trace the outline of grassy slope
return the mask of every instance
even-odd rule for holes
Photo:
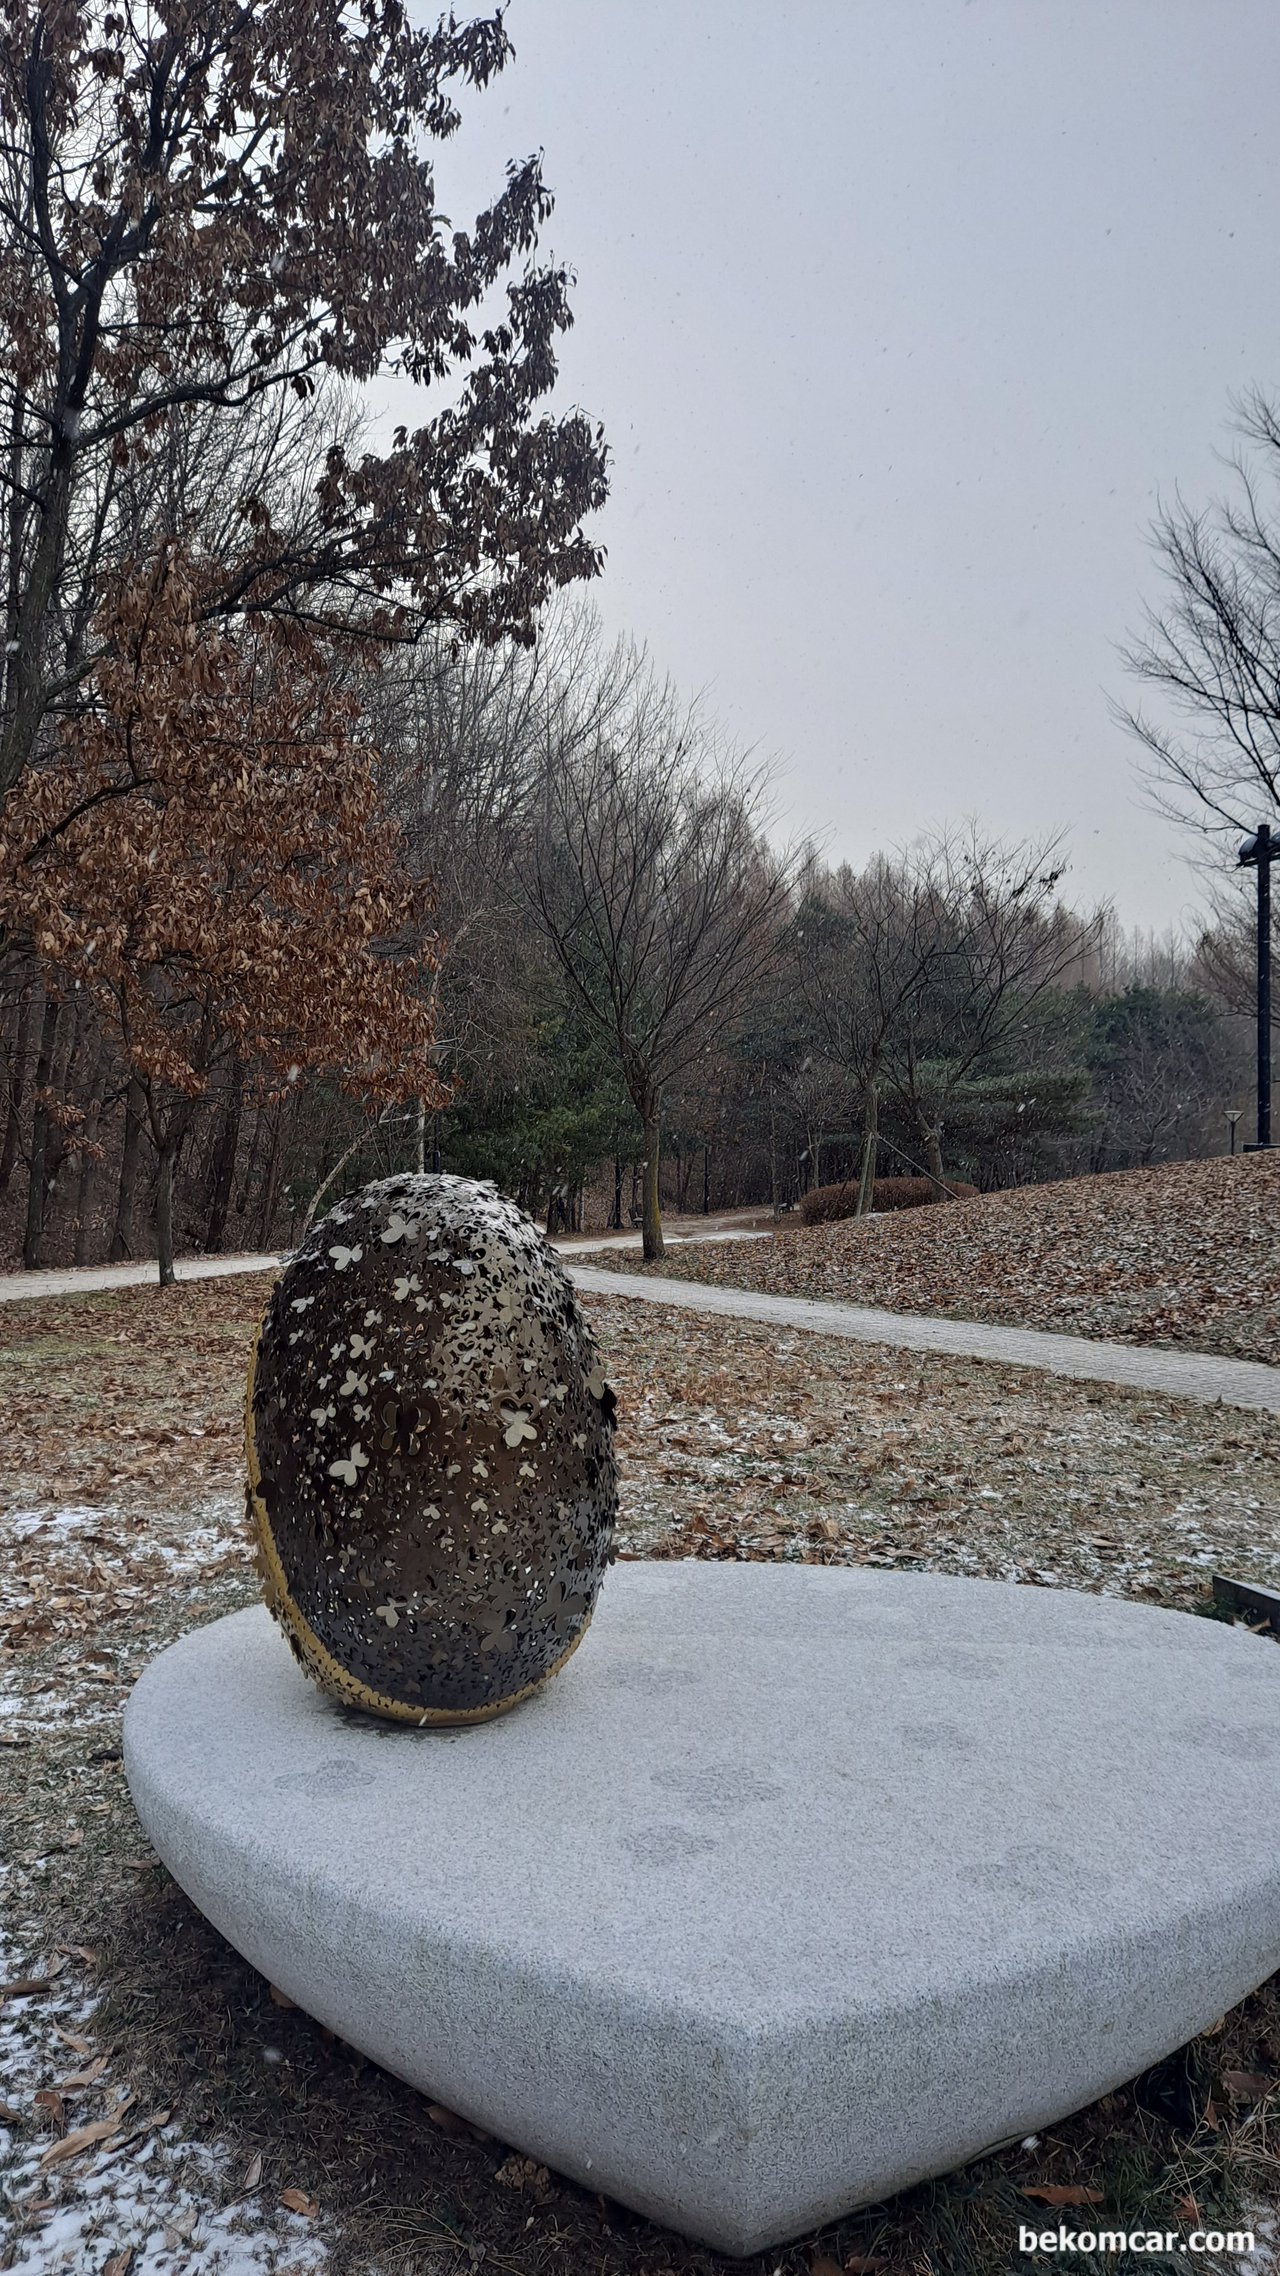
[[[786,1225],[773,1240],[671,1251],[659,1270],[674,1277],[927,1314],[974,1319],[1204,1351],[1280,1364],[1280,1155],[1172,1164],[1017,1189],[969,1200],[825,1226]],[[636,1270],[634,1257],[618,1251],[597,1260],[618,1270]]]

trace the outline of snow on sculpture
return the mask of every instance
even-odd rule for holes
[[[338,1205],[311,1233],[275,1285],[251,1361],[246,1410],[248,1497],[266,1600],[305,1669],[342,1702],[394,1720],[428,1724],[476,1721],[502,1713],[558,1671],[585,1634],[608,1559],[616,1511],[612,1395],[567,1275],[536,1227],[492,1186],[450,1176],[402,1175],[375,1183]]]

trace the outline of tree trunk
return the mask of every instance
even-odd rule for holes
[[[46,630],[63,560],[66,534],[71,509],[74,430],[64,416],[56,425],[50,451],[49,472],[38,501],[39,533],[17,612],[6,683],[5,714],[0,732],[0,804],[33,755],[48,700],[44,671]]]
[[[254,1187],[261,1150],[263,1130],[267,1118],[266,1111],[260,1104],[254,1116],[253,1131],[246,1169],[236,1197],[237,1214],[243,1219],[247,1214],[250,1200]]]
[[[244,1063],[237,1057],[232,1064],[229,1090],[219,1127],[208,1187],[208,1209],[204,1245],[207,1253],[217,1253],[223,1245],[238,1152],[243,1102]]]
[[[414,1146],[414,1168],[419,1175],[425,1174],[426,1164],[426,1147],[425,1143],[426,1113],[424,1101],[419,1097],[415,1103]]]
[[[860,1217],[872,1212],[878,1148],[878,1109],[879,1089],[877,1077],[873,1075],[869,1078],[864,1092],[862,1157],[860,1171],[858,1200],[856,1214]]]
[[[941,1123],[926,1125],[922,1133],[927,1171],[933,1186],[935,1199],[942,1201],[951,1198],[945,1180],[941,1147]]]
[[[644,1152],[642,1199],[642,1249],[644,1262],[657,1262],[664,1254],[659,1185],[660,1155],[660,1116],[656,1108],[642,1115]]]
[[[268,1239],[277,1201],[281,1158],[281,1129],[284,1109],[282,1102],[276,1105],[272,1118],[271,1138],[258,1223],[258,1248],[264,1248]]]
[[[38,1269],[41,1262],[42,1238],[46,1209],[50,1115],[44,1094],[49,1086],[60,1007],[56,997],[46,995],[35,1073],[36,1104],[33,1118],[23,1259],[25,1270]]]
[[[137,1180],[146,1104],[143,1087],[137,1076],[131,1076],[127,1090],[125,1128],[120,1170],[115,1221],[109,1251],[109,1259],[113,1262],[129,1260],[133,1253],[133,1223]]]
[[[173,1192],[176,1161],[181,1142],[180,1132],[168,1135],[159,1150],[155,1216],[159,1283],[163,1288],[175,1284],[173,1241]]]
[[[90,1263],[90,1230],[92,1202],[98,1164],[97,1142],[104,1100],[104,1049],[100,1040],[92,1066],[86,1112],[79,1134],[80,1155],[75,1207],[73,1263],[78,1267]]]
[[[25,1094],[27,1063],[35,985],[34,978],[23,993],[18,1010],[15,1036],[6,1085],[7,1117],[2,1149],[0,1149],[0,1200],[4,1197],[10,1184],[19,1149],[21,1112]]]
[[[621,1157],[615,1153],[614,1160],[614,1193],[613,1208],[610,1224],[613,1229],[621,1230],[623,1225],[622,1180],[623,1174]]]
[[[71,1003],[67,1004],[58,1020],[48,1079],[48,1087],[54,1103],[66,1104],[70,1091],[72,1066],[86,1027],[86,1006],[84,997],[75,998],[75,1014],[71,1017]],[[51,1106],[46,1127],[44,1181],[41,1221],[42,1236],[53,1211],[57,1186],[72,1151],[72,1139],[69,1128],[55,1115]]]
[[[78,1267],[90,1264],[92,1202],[98,1164],[95,1148],[101,1108],[99,1103],[87,1117],[83,1132],[76,1202],[73,1262]]]

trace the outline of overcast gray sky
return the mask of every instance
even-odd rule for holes
[[[1010,835],[1066,827],[1078,897],[1113,896],[1123,920],[1160,927],[1191,912],[1199,890],[1180,835],[1141,806],[1131,741],[1109,719],[1106,696],[1129,692],[1114,649],[1159,589],[1147,529],[1160,493],[1204,500],[1222,487],[1232,394],[1255,382],[1280,389],[1280,202],[1275,127],[1280,31],[1277,0],[607,0],[513,0],[507,17],[518,60],[467,108],[462,132],[440,157],[441,202],[456,222],[470,221],[514,158],[541,146],[557,205],[542,246],[577,269],[576,326],[563,345],[561,402],[579,402],[604,422],[614,453],[613,494],[597,526],[610,557],[595,594],[609,628],[633,632],[742,739],[778,759],[784,818],[851,860],[971,812]]]

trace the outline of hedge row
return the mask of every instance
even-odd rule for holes
[[[859,1188],[856,1180],[815,1188],[800,1200],[800,1217],[805,1224],[833,1222],[856,1215]],[[930,1178],[901,1176],[875,1179],[871,1206],[876,1212],[915,1207],[931,1203],[937,1198]],[[960,1199],[974,1196],[978,1188],[963,1181],[947,1179],[949,1194]]]

